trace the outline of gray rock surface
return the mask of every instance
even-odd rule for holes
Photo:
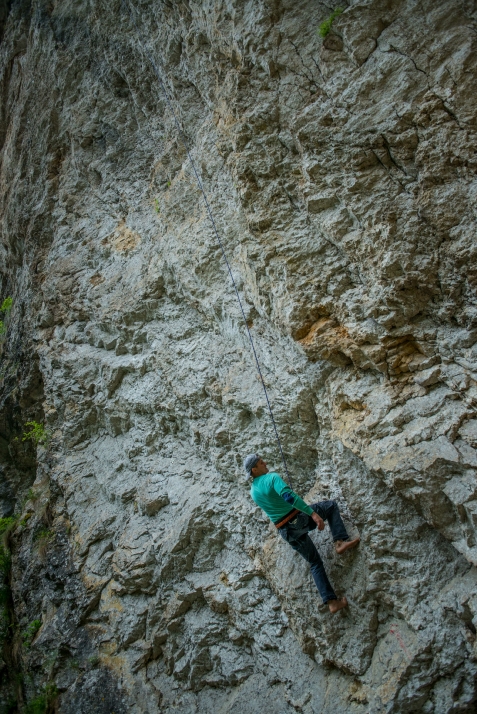
[[[477,554],[477,431],[476,52],[477,8],[474,0],[351,0],[323,40],[316,30],[334,8],[324,3],[292,0],[170,0],[16,0],[0,12],[0,214],[0,298],[14,298],[1,348],[0,500],[4,516],[19,515],[11,536],[11,622],[0,671],[6,695],[22,704],[42,695],[62,713],[221,712],[444,714],[474,711],[476,698]],[[249,497],[241,470],[242,455],[258,450],[279,470],[279,455],[239,309],[190,163],[150,59],[163,78],[209,199],[253,335],[296,490],[309,501],[336,497],[352,534],[361,534],[361,548],[338,559],[327,530],[314,536],[336,589],[350,599],[350,609],[332,618],[321,604],[306,565],[281,539]],[[44,423],[51,439],[38,447],[20,439],[28,419]],[[32,638],[24,633],[36,619],[42,624]]]

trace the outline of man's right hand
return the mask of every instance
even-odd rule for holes
[[[322,518],[315,512],[313,512],[311,518],[312,516],[312,519],[317,525],[318,530],[322,531],[325,527],[325,524]]]

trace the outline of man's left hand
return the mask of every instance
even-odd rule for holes
[[[325,527],[325,524],[322,518],[315,512],[313,512],[311,518],[312,516],[312,520],[316,523],[318,530],[322,531]]]

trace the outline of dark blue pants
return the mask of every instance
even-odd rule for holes
[[[302,512],[278,530],[280,534],[310,565],[310,569],[316,585],[324,603],[332,599],[336,599],[336,595],[329,581],[321,558],[314,544],[308,535],[309,531],[316,529],[317,525],[308,514]],[[333,499],[316,503],[310,506],[324,521],[328,521],[334,541],[341,540],[350,540],[340,515],[337,503]]]

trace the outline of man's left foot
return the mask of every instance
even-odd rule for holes
[[[341,540],[335,541],[335,549],[338,554],[342,554],[348,550],[353,548],[357,546],[360,541],[360,536],[352,540],[346,541]]]
[[[342,598],[330,600],[329,599],[327,603],[331,614],[334,614],[340,610],[344,608],[348,607],[348,602],[346,597],[342,597]]]

